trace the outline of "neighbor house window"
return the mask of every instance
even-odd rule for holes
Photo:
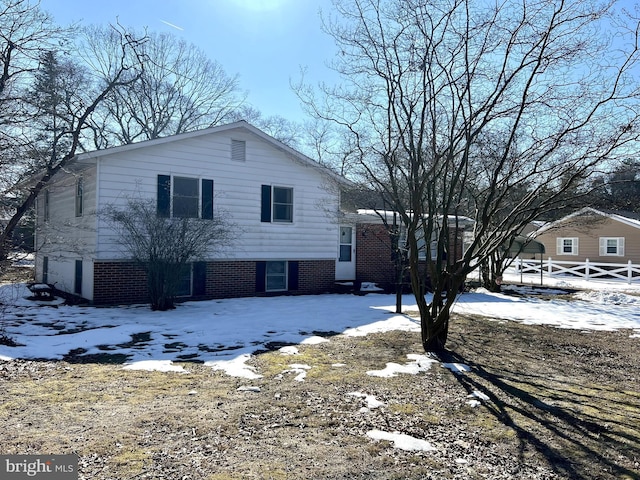
[[[49,191],[48,189],[44,191],[43,206],[43,218],[45,222],[48,222],[50,217],[50,196]]]
[[[241,140],[237,140],[231,139],[231,156],[232,160],[237,161],[246,161],[246,142]]]
[[[599,242],[599,252],[600,256],[624,256],[624,237],[600,237]]]
[[[200,179],[189,177],[182,177],[166,175],[158,175],[157,184],[157,215],[163,217],[194,218],[213,219],[213,180],[207,179]]]
[[[563,238],[559,237],[557,240],[557,255],[578,255],[578,238],[574,237],[567,238],[569,237]]]
[[[270,222],[289,223],[293,222],[293,188],[266,185],[262,185],[261,205],[261,222]]]
[[[83,180],[81,177],[76,180],[75,199],[75,217],[79,217],[83,216],[83,191],[84,189],[83,184]]]

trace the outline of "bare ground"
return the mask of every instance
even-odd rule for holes
[[[417,334],[394,332],[358,338],[332,336],[329,343],[299,347],[300,355],[286,357],[277,351],[258,354],[252,362],[264,377],[253,381],[230,377],[197,363],[185,363],[188,374],[123,371],[120,365],[72,357],[67,362],[0,361],[0,454],[78,454],[81,479],[287,479],[310,478],[345,479],[640,479],[640,340],[623,331],[591,333],[460,316],[453,319],[447,353],[440,361],[465,363],[473,369],[467,374],[455,374],[437,364],[424,373],[386,378],[370,376],[366,371],[383,369],[387,362],[407,363],[407,354],[422,353]],[[431,442],[437,450],[429,452],[402,451],[386,441],[374,441],[365,435],[373,429],[407,434]],[[295,381],[295,373],[284,373],[293,363],[310,365],[305,381]],[[366,401],[352,392],[375,396],[385,406],[363,412]],[[490,398],[475,408],[469,405],[468,395],[477,390]],[[259,391],[237,390],[249,386]]]

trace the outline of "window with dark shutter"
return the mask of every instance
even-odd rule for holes
[[[172,200],[173,204],[173,216],[181,218],[198,218],[199,198],[199,191],[198,180],[194,178],[180,177],[173,177],[173,184]]]
[[[157,175],[157,215],[160,217],[170,217],[171,199],[171,177],[168,175]]]

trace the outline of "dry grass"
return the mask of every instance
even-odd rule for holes
[[[252,381],[228,377],[199,364],[185,363],[188,374],[124,371],[117,365],[96,363],[38,362],[0,362],[0,443],[4,454],[77,453],[80,459],[80,479],[176,478],[203,479],[385,478],[490,479],[526,478],[625,479],[639,478],[640,444],[640,362],[637,339],[629,338],[628,332],[591,334],[457,316],[452,324],[450,351],[442,360],[466,363],[474,369],[467,375],[456,375],[437,365],[421,375],[384,378],[368,376],[366,371],[384,368],[387,362],[406,363],[408,353],[421,353],[418,335],[396,332],[362,338],[331,337],[328,343],[299,347],[300,355],[285,356],[277,352],[262,353],[252,361],[264,378]],[[369,440],[365,433],[372,429],[398,431],[433,442],[438,451],[425,453],[407,452],[392,448],[389,442]],[[386,406],[363,413],[364,399],[348,394],[355,391],[373,395]],[[293,363],[310,365],[304,382],[295,381],[293,373],[283,373]],[[468,405],[467,395],[477,389],[491,398],[475,409]],[[260,392],[237,391],[243,385],[259,386]]]

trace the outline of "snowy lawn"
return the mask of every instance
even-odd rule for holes
[[[20,346],[12,347],[0,345],[0,359],[63,359],[70,354],[126,357],[129,368],[154,369],[171,369],[171,361],[196,361],[242,373],[241,364],[257,351],[272,350],[277,347],[330,339],[332,335],[364,336],[370,333],[397,330],[419,332],[419,322],[407,316],[394,314],[395,297],[389,295],[371,294],[365,296],[331,295],[231,299],[182,303],[174,310],[166,312],[152,312],[144,305],[108,308],[60,305],[61,301],[45,302],[28,300],[29,293],[23,284],[0,286],[0,297],[6,305],[0,319],[0,328]],[[481,290],[461,295],[454,309],[456,313],[590,331],[628,329],[630,335],[640,337],[640,295],[640,285],[591,282],[596,290],[578,292],[569,300],[564,296],[558,299],[538,298],[531,287],[506,288],[524,296],[496,294]],[[414,299],[408,295],[403,298],[404,311],[416,311]],[[547,293],[562,293],[573,285],[565,282]]]
[[[532,287],[509,288],[509,294],[493,294],[480,290],[462,295],[455,306],[449,355],[437,357],[420,351],[418,322],[409,316],[393,314],[394,297],[382,294],[255,298],[183,303],[171,312],[152,312],[145,306],[110,308],[78,307],[28,300],[24,286],[3,286],[1,293],[6,304],[2,311],[3,333],[21,345],[0,347],[0,415],[5,425],[0,437],[6,453],[78,453],[81,479],[152,478],[160,471],[167,478],[387,478],[391,470],[404,478],[471,478],[514,479],[625,478],[637,465],[640,419],[636,344],[640,340],[639,289],[599,284],[599,288],[567,295],[568,283],[543,292]],[[417,310],[411,295],[403,298],[405,311]]]

